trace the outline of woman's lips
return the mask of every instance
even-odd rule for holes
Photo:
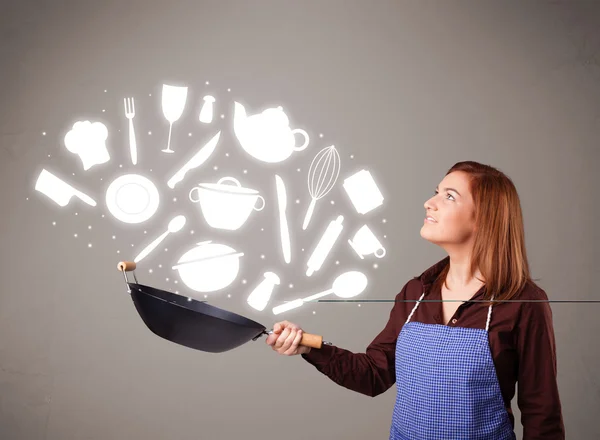
[[[424,222],[427,223],[436,223],[438,222],[431,217],[425,217]]]

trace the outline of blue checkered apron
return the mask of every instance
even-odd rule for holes
[[[389,440],[516,440],[503,400],[488,342],[488,332],[492,309],[490,305],[485,329],[473,329],[409,321],[423,298],[424,293],[417,302],[397,338],[395,363],[397,394]]]

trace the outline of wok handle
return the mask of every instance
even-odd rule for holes
[[[323,339],[322,336],[313,334],[305,333],[303,333],[302,338],[300,342],[300,345],[317,349],[321,348],[323,343]]]
[[[119,271],[126,272],[130,271],[134,271],[136,268],[136,263],[131,261],[121,261],[123,262],[119,262],[117,267]]]

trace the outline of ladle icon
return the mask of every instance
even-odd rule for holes
[[[182,229],[186,222],[186,218],[182,215],[178,215],[171,220],[168,224],[167,230],[148,245],[142,250],[134,260],[136,263],[140,261],[144,258],[162,242],[166,238],[169,233],[175,233]]]
[[[366,287],[368,282],[366,276],[362,273],[358,271],[348,271],[338,276],[333,283],[332,288],[305,298],[300,298],[273,308],[273,313],[278,314],[298,307],[302,305],[306,302],[320,298],[332,293],[341,298],[351,298],[358,295],[363,292]]]

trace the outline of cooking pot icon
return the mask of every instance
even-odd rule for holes
[[[235,230],[239,229],[247,220],[250,214],[253,210],[260,211],[265,207],[265,200],[255,189],[243,188],[238,180],[232,177],[223,177],[216,183],[202,183],[192,189],[189,194],[190,200],[194,203],[199,203],[201,211],[206,221],[211,227],[220,229]],[[259,199],[263,202],[257,208],[256,203]],[[234,185],[228,184],[224,184],[225,181],[232,181]],[[194,197],[196,190],[198,194]]]

